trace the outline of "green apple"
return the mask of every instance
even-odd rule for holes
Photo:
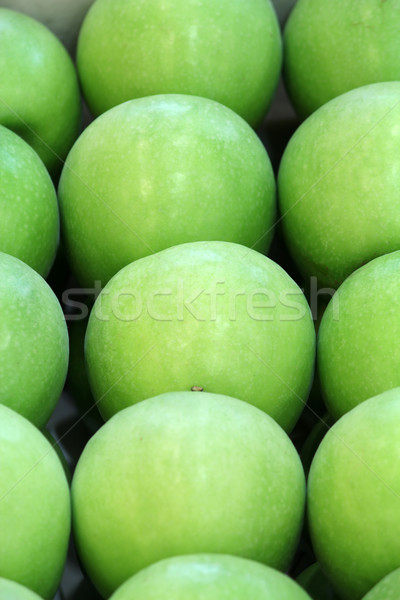
[[[280,31],[275,12],[269,0],[218,0],[218,6],[211,0],[97,0],[87,14],[80,33],[77,52],[78,69],[85,97],[92,112],[97,115],[120,103],[139,97],[173,93],[201,96],[215,100],[231,108],[252,125],[259,124],[267,111],[279,78],[282,56]]]
[[[82,453],[73,478],[72,489],[73,522],[75,537],[82,562],[90,577],[105,598],[137,571],[164,558],[197,553],[231,554],[256,560],[282,570],[287,568],[297,545],[302,524],[305,492],[305,479],[299,456],[287,435],[270,417],[249,404],[226,396],[196,392],[173,392],[143,401],[118,413],[93,436]]]
[[[297,583],[309,594],[313,600],[339,600],[331,585],[322,571],[320,566],[318,563],[314,563],[302,572],[296,579]]]
[[[177,557],[163,560],[143,570],[128,580],[112,595],[111,600],[153,600],[161,598],[165,600],[249,600],[312,600],[295,582],[285,575],[273,569],[250,560],[226,555],[214,555],[200,554],[191,556]]]
[[[16,258],[0,252],[0,404],[4,404],[20,413],[39,427],[43,427],[49,418],[61,393],[65,381],[68,364],[68,333],[61,306],[51,289],[41,277],[27,265]]]
[[[400,596],[400,568],[387,575],[369,591],[363,599],[364,600],[397,600]]]
[[[53,176],[61,169],[63,160],[78,135],[80,123],[81,104],[78,81],[73,63],[60,41],[41,23],[23,14],[4,8],[0,8],[0,123],[19,134],[35,149]]]
[[[364,402],[342,417],[327,433],[318,449],[312,464],[308,481],[308,517],[313,547],[318,561],[340,596],[346,600],[358,600],[374,585],[388,573],[400,566],[400,481],[399,477],[400,461],[400,388],[396,388]]]
[[[59,236],[59,219],[57,198],[53,184],[44,165],[32,148],[17,135],[0,125],[0,251],[16,256],[38,272],[43,276],[47,275],[53,262],[57,248]]]
[[[63,232],[71,265],[80,281],[89,286],[99,279],[104,286],[116,272],[134,260],[180,243],[201,240],[220,239],[252,246],[261,251],[267,251],[271,240],[275,214],[275,180],[269,158],[261,142],[246,122],[228,108],[208,99],[176,95],[167,95],[135,100],[114,108],[97,119],[78,139],[67,159],[60,182],[59,193]]]
[[[400,25],[400,4],[395,0],[364,0],[355,2],[351,0],[298,0],[287,23],[284,34],[284,70],[287,87],[292,101],[298,113],[305,117],[333,98],[353,89],[369,84],[400,79],[400,39],[398,33]]]
[[[88,9],[94,0],[1,0],[1,6],[9,8],[26,14],[40,21],[53,31],[71,52],[75,49],[78,32],[84,17]]]
[[[280,206],[285,236],[293,257],[305,277],[316,276],[319,284],[335,288],[354,270],[377,256],[400,249],[400,206],[397,202],[400,179],[400,160],[397,150],[400,143],[400,82],[389,82],[364,87],[347,93],[331,101],[317,111],[302,124],[290,141],[283,156],[278,179]]]
[[[310,310],[301,290],[280,266],[259,253],[239,245],[225,242],[198,242],[174,247],[135,262],[121,270],[102,291],[95,304],[90,317],[85,342],[85,352],[90,384],[102,416],[106,419],[121,409],[152,396],[169,391],[189,391],[193,388],[229,395],[251,403],[268,413],[287,431],[292,429],[304,407],[312,378],[315,348],[315,334]]]
[[[22,586],[14,581],[6,579],[0,577],[0,596],[2,600],[43,600],[37,594],[24,586]]]
[[[400,386],[400,372],[398,367],[400,360],[400,349],[398,343],[400,332],[400,251],[375,259],[358,270],[343,283],[329,305],[322,319],[318,337],[318,362],[321,387],[326,405],[332,416],[336,419],[363,401],[386,390]]]
[[[5,406],[0,406],[0,576],[17,582],[31,589],[47,600],[52,599],[59,583],[65,562],[70,530],[70,500],[68,484],[60,461],[52,447],[39,430],[20,415]],[[0,596],[4,598],[0,583]]]

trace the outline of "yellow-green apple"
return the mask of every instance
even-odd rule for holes
[[[400,388],[395,388],[364,402],[342,417],[327,433],[318,449],[312,464],[308,481],[308,518],[313,546],[318,561],[340,597],[346,600],[358,600],[373,586],[387,574],[400,566],[400,480],[399,476],[400,464]]]
[[[386,390],[400,386],[400,372],[398,367],[400,360],[400,349],[397,342],[400,335],[400,250],[375,259],[359,269],[345,280],[328,306],[322,319],[318,337],[318,363],[321,386],[326,405],[331,415],[336,419],[363,401]]]
[[[85,353],[90,384],[102,416],[106,419],[126,406],[158,394],[171,391],[189,391],[193,388],[229,395],[251,403],[268,413],[287,431],[292,429],[304,407],[312,378],[315,348],[315,334],[310,311],[302,291],[280,266],[259,253],[239,245],[225,242],[198,242],[174,247],[135,262],[121,270],[101,292],[91,312],[85,342]]]
[[[284,34],[284,72],[287,86],[292,102],[300,116],[306,116],[333,98],[353,89],[369,84],[388,81],[398,81],[400,77],[400,40],[398,34],[400,26],[400,4],[395,0],[364,0],[356,2],[349,0],[298,0],[288,20]]]
[[[64,44],[70,51],[74,51],[79,29],[86,13],[88,9],[94,0],[1,0],[1,6],[25,13],[46,25]]]
[[[275,212],[275,181],[269,158],[261,142],[246,122],[228,108],[208,99],[176,95],[165,95],[135,100],[116,107],[100,117],[85,130],[70,152],[61,177],[59,192],[63,230],[70,262],[80,281],[87,285],[98,279],[104,285],[120,269],[134,260],[174,245],[190,241],[219,239],[241,243],[266,252],[271,241]]]
[[[288,567],[297,544],[302,524],[305,495],[305,479],[299,456],[287,435],[269,416],[247,403],[221,395],[196,392],[173,392],[143,401],[116,414],[91,438],[80,457],[72,482],[73,527],[80,557],[88,574],[101,593],[107,597],[136,572],[164,558],[175,556],[202,553],[231,554],[255,560],[283,570]]]
[[[394,571],[388,574],[367,593],[363,600],[397,600],[400,595],[400,567]]]
[[[0,577],[0,597],[4,600],[44,600],[34,592],[26,587],[21,585],[16,582]]]
[[[62,43],[42,24],[28,16],[5,8],[0,8],[0,123],[16,132],[35,149],[51,173],[54,177],[61,168],[63,160],[78,135],[80,123],[81,105],[78,81],[73,63]]]
[[[141,571],[128,580],[112,595],[111,600],[153,600],[158,597],[167,600],[233,600],[308,600],[312,599],[296,583],[287,576],[273,569],[261,564],[250,560],[228,555],[215,555],[200,554],[196,555],[176,557],[163,560]]]
[[[28,144],[17,135],[4,127],[0,126],[0,251],[17,257],[45,277],[48,273],[53,262],[57,248],[59,236],[59,218],[57,198],[53,184],[47,170],[37,154]]]
[[[353,90],[327,103],[307,119],[294,134],[285,151],[280,168],[278,182],[280,205],[284,233],[293,257],[305,277],[316,276],[320,285],[335,288],[354,270],[377,256],[400,249],[400,210],[396,201],[400,184],[400,159],[397,150],[400,140],[400,81],[376,84]]]
[[[47,600],[52,599],[59,583],[65,562],[70,530],[70,502],[69,489],[63,468],[53,448],[40,431],[22,416],[5,406],[0,406],[0,576],[17,582],[31,589]],[[4,597],[0,583],[0,593],[2,600]]]
[[[62,310],[56,297],[43,278],[19,259],[0,252],[0,402],[20,413],[39,427],[44,426],[50,416],[61,393],[66,376],[68,361],[68,333]]]
[[[78,42],[77,57],[78,69],[86,101],[95,116],[114,106],[131,99],[152,95],[173,93],[207,97],[228,106],[253,125],[259,124],[268,108],[279,78],[281,63],[281,35],[275,12],[269,0],[219,0],[217,7],[214,0],[97,0],[90,9],[83,23]]]

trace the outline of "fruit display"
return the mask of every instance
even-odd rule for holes
[[[396,0],[0,0],[0,600],[399,600],[400,596],[400,67],[400,3]]]

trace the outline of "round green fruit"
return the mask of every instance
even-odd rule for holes
[[[68,335],[63,313],[59,303],[51,289],[43,279],[26,264],[15,258],[0,252],[0,403],[8,406],[28,419],[38,427],[43,427],[51,415],[61,393],[66,376],[68,363]]]
[[[65,562],[70,530],[70,501],[68,484],[62,466],[56,453],[40,431],[20,415],[4,406],[0,405],[0,501],[0,576],[17,582],[36,592],[46,600],[52,600],[59,583]],[[0,579],[0,596],[4,598],[2,584]],[[13,598],[25,598],[14,594]]]
[[[268,413],[286,430],[292,429],[304,407],[312,378],[315,349],[315,334],[310,310],[301,290],[282,268],[261,254],[240,245],[222,242],[198,242],[174,247],[135,262],[121,270],[102,291],[95,304],[90,317],[85,342],[85,353],[90,384],[102,416],[107,419],[119,410],[152,396],[171,391],[189,391],[193,388],[229,395],[251,403]]]
[[[355,272],[341,285],[324,313],[318,335],[318,362],[320,382],[325,403],[331,415],[336,419],[365,400],[382,392],[400,385],[400,372],[398,367],[400,360],[400,349],[397,342],[400,335],[400,251],[375,259]]]
[[[305,492],[305,479],[299,456],[287,435],[270,417],[249,404],[225,396],[194,392],[174,392],[143,401],[118,413],[92,437],[82,454],[73,477],[72,492],[74,531],[80,557],[91,579],[106,598],[136,572],[162,559],[174,556],[202,553],[230,554],[252,559],[282,570],[287,568],[297,545],[302,524]]]
[[[279,78],[282,56],[280,31],[275,12],[269,0],[219,0],[217,7],[214,0],[96,0],[85,19],[78,40],[77,59],[78,69],[85,97],[93,114],[98,115],[112,107],[131,99],[160,94],[186,94],[213,99],[227,106],[239,114],[252,125],[259,124],[267,111]]]
[[[400,568],[394,571],[385,577],[371,589],[363,599],[364,600],[397,600],[400,595]]]
[[[312,600],[338,600],[337,594],[336,596],[331,585],[322,571],[320,566],[318,563],[314,563],[304,570],[296,579],[297,583],[311,596]]]
[[[333,98],[353,89],[369,84],[388,81],[398,81],[400,77],[400,39],[398,33],[400,25],[400,4],[395,0],[310,0],[298,0],[288,20],[284,34],[284,70],[287,87],[292,101],[299,115],[305,117]]]
[[[397,202],[400,179],[400,158],[397,152],[400,141],[400,82],[389,82],[364,87],[347,93],[323,106],[301,125],[288,144],[281,163],[278,179],[279,198],[284,234],[294,260],[305,277],[316,276],[320,286],[336,287],[356,269],[377,256],[400,249],[400,207]]]
[[[159,598],[166,600],[231,600],[247,600],[251,599],[264,600],[311,600],[309,596],[290,578],[275,570],[250,560],[226,555],[203,555],[176,557],[159,562],[139,572],[122,585],[112,596],[110,600],[155,600]]]
[[[2,600],[43,600],[36,593],[21,585],[13,581],[6,579],[0,577],[0,596]]]
[[[82,283],[92,285],[94,280],[100,280],[103,286],[119,270],[134,260],[184,242],[219,239],[243,244],[267,252],[271,240],[276,208],[274,176],[268,155],[255,133],[239,116],[220,104],[203,98],[170,95],[139,99],[114,108],[99,118],[82,134],[69,155],[61,177],[59,192],[63,231],[71,266]]]
[[[53,184],[43,163],[33,149],[18,136],[0,125],[0,251],[17,257],[45,277],[48,273],[53,262],[57,248],[59,236],[59,219],[57,198]]]
[[[400,480],[399,476],[400,462],[400,387],[365,401],[342,417],[327,433],[318,449],[312,464],[308,480],[308,518],[313,546],[318,561],[340,597],[346,600],[359,600],[367,591],[387,574],[400,566]]]
[[[73,63],[61,42],[41,23],[23,14],[0,7],[0,123],[18,134],[36,150],[50,172],[53,176],[61,169],[62,163],[78,134],[80,123],[81,105],[78,81]]]

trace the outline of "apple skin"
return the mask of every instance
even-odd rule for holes
[[[387,574],[400,566],[400,489],[399,468],[400,446],[399,430],[400,424],[400,388],[395,388],[364,402],[342,417],[327,433],[318,449],[312,464],[308,480],[308,519],[313,546],[317,560],[342,599],[349,600],[359,600],[367,591]]]
[[[24,13],[46,25],[63,43],[69,51],[73,52],[75,48],[79,29],[86,13],[94,0],[1,0],[1,6]]]
[[[58,586],[64,567],[70,532],[70,496],[67,482],[63,468],[55,452],[40,431],[20,415],[0,404],[0,461],[2,466],[0,473],[0,576],[16,581],[34,591],[46,600],[52,599]]]
[[[334,592],[332,586],[323,573],[318,563],[313,563],[297,577],[296,581],[305,591],[309,593],[313,600],[338,600],[337,596]]]
[[[93,436],[82,453],[73,478],[72,489],[73,523],[75,538],[81,559],[91,579],[106,598],[127,579],[141,569],[164,558],[204,552],[236,555],[256,560],[282,570],[287,568],[297,545],[302,525],[305,490],[305,479],[299,456],[287,435],[270,417],[249,404],[236,399],[204,392],[173,392],[143,401],[118,413]]]
[[[336,288],[354,270],[377,256],[400,249],[400,209],[397,202],[400,179],[400,159],[397,152],[400,141],[400,108],[399,103],[400,81],[370,85],[347,93],[323,106],[301,125],[288,144],[281,163],[278,179],[279,198],[284,234],[294,260],[305,277],[316,276],[320,285]]]
[[[68,364],[68,332],[61,307],[55,295],[45,281],[27,265],[16,258],[0,252],[0,402],[20,413],[40,428],[46,424],[60,396],[66,376]]]
[[[312,378],[315,349],[315,333],[309,307],[300,289],[281,267],[263,255],[239,245],[223,242],[198,242],[174,247],[132,263],[119,272],[102,291],[91,312],[85,342],[85,354],[91,388],[103,418],[107,419],[117,411],[149,397],[171,391],[188,391],[197,386],[209,392],[225,394],[248,402],[267,412],[288,432],[292,429],[304,407]]]
[[[165,600],[231,600],[247,600],[251,599],[264,600],[312,600],[291,578],[275,570],[250,560],[226,555],[214,555],[200,554],[191,556],[175,557],[161,561],[143,570],[124,583],[112,596],[110,600],[155,600],[161,598]]]
[[[276,208],[274,175],[268,155],[255,133],[240,117],[227,108],[209,99],[176,95],[166,95],[135,100],[114,108],[99,118],[82,134],[69,155],[60,180],[59,193],[63,231],[70,263],[80,281],[89,286],[99,279],[104,286],[116,272],[134,260],[180,243],[200,240],[219,239],[241,243],[266,252],[271,241]]]
[[[276,14],[269,0],[219,0],[217,9],[213,0],[97,0],[87,14],[80,32],[77,51],[77,65],[86,101],[95,116],[116,105],[135,98],[169,93],[199,96],[213,99],[231,108],[252,125],[259,124],[267,111],[279,79],[282,59],[281,36]]]
[[[44,277],[48,274],[56,253],[59,237],[59,217],[57,197],[52,181],[44,165],[32,148],[17,135],[0,125],[0,251],[15,256],[26,263]]]
[[[359,269],[348,278],[336,292],[336,297],[330,302],[322,319],[318,337],[318,364],[322,393],[328,410],[335,420],[368,398],[400,385],[400,373],[398,367],[400,359],[400,349],[397,344],[400,334],[400,283],[399,279],[400,259],[400,252],[397,251],[374,260]]]
[[[28,142],[39,155],[52,175],[56,176],[61,169],[62,163],[79,132],[81,112],[81,102],[78,81],[73,63],[62,43],[41,23],[23,14],[0,7],[0,26],[1,30],[0,47],[0,124],[12,130]]]
[[[6,579],[0,577],[0,596],[2,600],[44,600],[34,592],[23,586],[13,581]]]
[[[284,32],[284,73],[287,88],[293,104],[299,115],[305,117],[333,98],[355,88],[374,83],[400,80],[400,40],[398,34],[400,23],[400,4],[394,0],[365,0],[358,2],[351,0],[298,0],[291,13]]]
[[[364,600],[396,600],[399,598],[400,588],[400,568],[399,568],[387,575],[369,591],[363,599]]]

